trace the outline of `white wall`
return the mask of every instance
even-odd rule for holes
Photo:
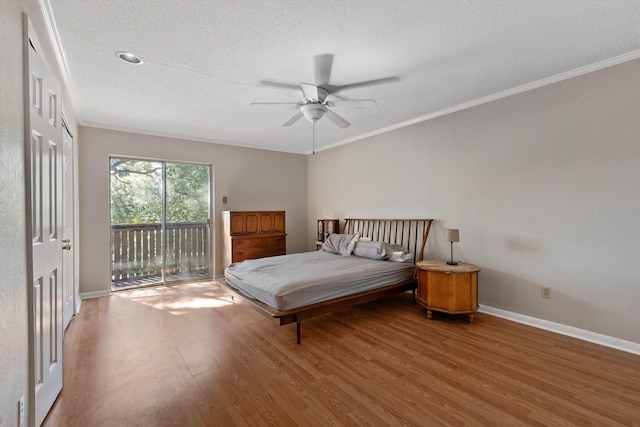
[[[640,271],[637,267],[640,251],[640,228],[635,223],[640,217],[640,60],[637,60],[329,150],[308,157],[309,218],[341,218],[348,216],[389,217],[431,217],[437,220],[429,240],[428,258],[448,258],[449,248],[443,237],[443,228],[460,228],[461,242],[455,245],[455,258],[481,266],[479,296],[480,304],[555,322],[630,341],[640,343],[637,313],[640,299]],[[541,286],[552,287],[552,299],[541,299]],[[308,230],[308,249],[312,248],[315,230],[313,223]]]
[[[0,277],[0,426],[16,426],[18,421],[18,400],[21,395],[25,398],[25,412],[28,417],[32,409],[29,400],[28,357],[28,316],[26,248],[24,150],[23,52],[23,36],[22,13],[28,14],[42,49],[41,53],[46,59],[53,73],[62,81],[37,0],[3,0],[0,10],[0,192],[2,199],[0,206],[0,227],[2,231],[0,242],[0,257],[3,261],[3,271]],[[63,85],[63,107],[73,132],[77,129],[76,120],[66,90]]]
[[[22,31],[21,8],[18,1],[4,3],[0,11],[0,47],[0,111],[0,184],[2,199],[0,206],[0,226],[2,230],[2,237],[0,245],[0,256],[3,261],[3,273],[0,277],[0,335],[2,342],[0,346],[0,426],[9,426],[16,425],[17,417],[17,403],[21,394],[28,395],[28,335],[25,224],[24,138],[23,123],[22,68]]]
[[[110,287],[109,208],[109,156],[138,157],[213,165],[215,215],[213,216],[215,231],[215,275],[223,275],[222,256],[222,243],[221,210],[286,210],[287,253],[303,252],[306,248],[307,212],[307,165],[305,155],[300,155],[167,138],[86,127],[80,127],[79,159],[81,251],[80,258],[80,292],[89,295],[95,292],[108,292]],[[222,196],[228,196],[228,204],[222,204]]]

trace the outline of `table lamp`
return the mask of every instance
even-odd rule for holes
[[[457,265],[458,263],[453,260],[453,243],[455,242],[459,242],[459,230],[457,229],[446,229],[445,240],[451,243],[451,260],[446,262],[449,265]]]

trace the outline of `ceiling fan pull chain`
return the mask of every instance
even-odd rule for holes
[[[312,145],[313,143],[312,151],[312,155],[315,155],[315,122],[316,121],[312,122]]]

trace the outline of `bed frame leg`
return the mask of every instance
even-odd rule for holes
[[[301,342],[301,336],[300,332],[301,328],[301,322],[300,320],[296,320],[296,328],[297,340],[297,344],[300,344]]]
[[[416,290],[415,286],[412,290],[412,305],[415,306],[416,304]]]

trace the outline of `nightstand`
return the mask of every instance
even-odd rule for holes
[[[478,308],[477,295],[478,273],[481,269],[474,265],[460,262],[456,265],[449,265],[443,260],[434,260],[430,261],[421,261],[416,263],[418,279],[417,302],[426,308],[428,318],[432,318],[432,311],[438,311],[451,314],[467,314],[470,322],[474,321],[474,314]]]
[[[317,230],[316,249],[320,250],[329,234],[339,233],[339,220],[335,219],[322,219],[317,221]]]

